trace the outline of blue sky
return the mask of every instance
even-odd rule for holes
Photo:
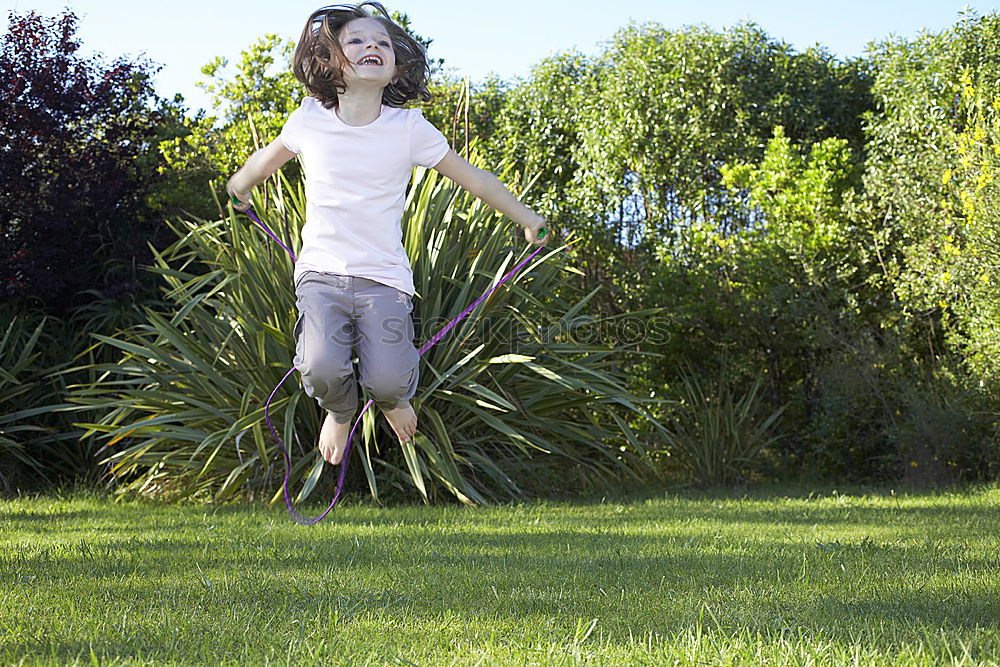
[[[408,12],[414,30],[434,40],[429,54],[476,81],[492,72],[508,79],[529,74],[531,66],[552,53],[574,49],[591,55],[622,26],[631,21],[655,21],[668,28],[702,23],[718,29],[749,19],[758,22],[772,37],[786,41],[801,51],[819,42],[840,58],[862,56],[869,42],[892,36],[914,38],[923,29],[936,33],[954,24],[966,5],[981,14],[1000,9],[1000,1],[906,0],[854,0],[820,3],[806,10],[803,0],[740,1],[734,0],[634,0],[618,3],[596,0],[507,0],[498,3],[470,0],[382,0],[389,10]],[[132,0],[0,0],[4,30],[9,9],[24,12],[34,9],[51,16],[70,6],[81,19],[78,33],[86,52],[98,51],[108,57],[143,54],[164,67],[155,80],[161,96],[182,93],[191,107],[208,106],[211,102],[196,86],[202,66],[217,55],[236,60],[241,50],[269,31],[295,40],[310,12],[328,2],[295,0],[175,0],[154,3]]]

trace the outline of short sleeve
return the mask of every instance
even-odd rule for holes
[[[291,113],[283,126],[278,138],[287,150],[297,154],[301,153],[302,115],[302,105]]]
[[[421,165],[429,168],[433,167],[444,158],[450,148],[448,141],[438,129],[423,117],[421,110],[417,109],[410,109],[410,154],[411,162],[415,165]]]

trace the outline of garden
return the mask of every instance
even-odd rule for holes
[[[215,108],[196,112],[153,91],[154,63],[81,55],[74,13],[57,16],[12,12],[0,43],[0,546],[0,661],[15,664],[280,663],[513,664],[997,664],[1000,437],[1000,189],[1000,14],[965,13],[947,30],[874,43],[862,58],[839,60],[820,46],[799,52],[751,22],[721,30],[636,23],[618,29],[596,56],[567,51],[543,59],[526,78],[471,82],[435,60],[429,101],[416,104],[465,159],[492,173],[559,232],[535,260],[478,306],[421,359],[417,436],[401,443],[375,409],[362,417],[347,464],[344,498],[324,522],[302,528],[284,513],[285,460],[266,423],[265,401],[292,364],[296,311],[292,259],[228,202],[224,180],[276,135],[304,93],[291,71],[292,44],[265,34],[231,63],[220,56],[202,69]],[[432,169],[417,168],[406,192],[402,239],[414,271],[416,343],[425,342],[531,252],[511,222]],[[335,492],[337,472],[315,448],[323,413],[293,375],[270,402],[269,417],[290,455],[289,497],[304,513],[319,514]],[[294,159],[253,192],[254,210],[286,246],[299,248],[306,212],[303,168]]]

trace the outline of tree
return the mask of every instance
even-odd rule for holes
[[[579,187],[586,193],[592,224],[613,224],[617,236],[631,246],[644,240],[668,248],[692,221],[710,219],[724,233],[751,221],[740,218],[742,210],[731,210],[718,167],[725,162],[759,160],[773,128],[781,124],[792,141],[806,145],[831,137],[843,137],[860,156],[861,142],[860,114],[868,108],[865,69],[856,63],[841,64],[820,48],[796,54],[787,44],[774,40],[755,24],[743,24],[719,33],[701,26],[672,31],[653,23],[620,29],[598,63],[601,81],[597,100],[587,106],[581,127]]]
[[[127,291],[134,286],[104,283],[110,264],[127,264],[148,254],[147,242],[164,238],[144,201],[156,178],[158,128],[169,116],[169,108],[150,109],[155,97],[149,76],[155,71],[150,63],[119,58],[107,64],[98,57],[87,59],[78,54],[80,44],[74,37],[78,20],[70,10],[58,17],[46,18],[33,11],[21,16],[10,12],[8,31],[0,40],[0,182],[0,290],[5,298],[39,302],[59,314],[86,300],[78,294],[89,288]]]
[[[548,57],[532,68],[528,78],[519,81],[511,87],[498,114],[495,133],[488,143],[495,160],[510,155],[518,170],[530,176],[537,176],[531,199],[533,207],[542,215],[552,219],[563,229],[577,229],[581,221],[574,216],[580,207],[573,202],[571,185],[578,171],[581,117],[590,90],[594,85],[594,66],[581,54],[570,52]]]
[[[304,92],[291,71],[291,59],[295,45],[269,33],[241,53],[240,62],[233,73],[228,72],[229,60],[223,57],[216,57],[201,69],[208,79],[197,84],[213,96],[214,111],[211,116],[201,109],[195,117],[184,119],[184,131],[162,142],[159,147],[170,170],[184,175],[188,182],[201,185],[190,193],[190,210],[197,217],[220,215],[212,196],[213,183],[239,169],[252,153],[278,136],[286,119],[298,105]],[[293,182],[299,177],[292,174]]]
[[[996,164],[993,147],[1000,139],[994,108],[1000,88],[1000,15],[993,13],[981,18],[969,12],[950,29],[937,34],[925,34],[911,42],[893,39],[879,44],[871,56],[877,72],[873,90],[880,107],[867,121],[869,154],[864,185],[873,217],[885,222],[877,240],[884,249],[887,274],[908,318],[907,325],[923,359],[935,366],[952,353],[973,366],[971,384],[1000,381],[1000,365],[996,364],[998,334],[989,323],[1000,302],[992,285],[995,225],[990,197],[994,191],[993,174]]]
[[[613,312],[657,302],[658,296],[642,292],[657,255],[674,252],[694,223],[708,221],[723,234],[753,223],[753,212],[733,203],[718,169],[725,162],[759,160],[774,126],[782,124],[791,140],[804,146],[832,137],[846,138],[854,160],[860,160],[862,146],[861,115],[869,106],[867,69],[859,62],[840,63],[820,48],[798,54],[751,23],[718,32],[702,26],[670,31],[654,23],[628,26],[618,31],[604,52],[590,61],[572,52],[544,60],[526,80],[511,88],[498,122],[503,148],[515,158],[517,168],[540,177],[529,203],[581,235],[581,243],[575,248],[587,285],[607,285],[603,307]]]

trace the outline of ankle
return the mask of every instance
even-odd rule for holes
[[[352,422],[354,418],[354,413],[339,413],[327,410],[327,416],[332,419],[335,423],[339,425],[348,424]]]

